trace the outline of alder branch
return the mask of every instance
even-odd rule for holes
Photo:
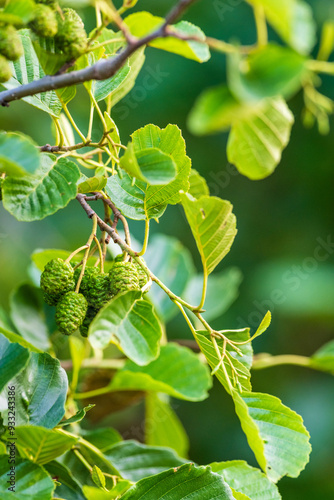
[[[51,76],[46,76],[40,79],[12,89],[0,92],[0,104],[7,107],[11,101],[17,100],[43,92],[60,89],[93,80],[105,80],[113,76],[125,63],[130,56],[140,48],[146,45],[157,38],[163,38],[169,36],[167,28],[169,24],[174,22],[196,0],[181,0],[167,15],[162,26],[150,34],[140,39],[134,37],[128,40],[128,44],[119,54],[112,58],[99,60],[97,63],[84,69],[62,74],[58,74]]]

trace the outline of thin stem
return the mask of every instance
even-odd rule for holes
[[[91,473],[93,469],[92,467],[83,456],[80,451],[75,448],[73,450],[74,453],[77,457],[88,470]]]
[[[104,273],[104,261],[102,249],[100,243],[100,242],[96,236],[94,236],[94,240],[97,246],[99,254],[100,268],[101,273]]]
[[[208,275],[206,269],[204,269],[203,284],[201,301],[198,307],[198,310],[200,310],[203,308],[205,301],[207,291]]]
[[[254,357],[253,366],[252,364],[252,369],[263,369],[275,366],[284,365],[292,365],[308,367],[312,368],[311,361],[309,357],[302,356],[296,355],[282,355],[274,356],[262,354]]]
[[[85,269],[88,259],[92,242],[94,240],[94,236],[96,236],[97,224],[97,218],[96,214],[92,216],[93,222],[93,227],[92,232],[87,242],[87,248],[83,259],[82,268],[76,286],[75,292],[79,294],[79,291],[82,279],[84,275]]]
[[[173,301],[178,308],[179,308],[187,323],[189,327],[195,338],[196,338],[196,331],[194,327],[191,322],[190,318],[189,318],[181,304],[175,300],[174,301]]]
[[[97,389],[81,393],[77,393],[73,394],[73,399],[87,399],[96,397],[107,394],[108,393],[113,392],[113,389],[111,389],[110,385]]]
[[[82,251],[88,249],[87,245],[88,244],[84,245],[72,252],[68,258],[67,258],[65,262],[68,263],[72,260],[74,256]]]
[[[141,256],[145,254],[147,249],[149,237],[149,230],[150,228],[149,219],[145,219],[145,232],[144,241],[142,249],[138,254],[138,256]]]
[[[331,75],[334,75],[334,63],[332,62],[323,61],[317,60],[311,60],[307,62],[307,67],[312,71],[319,73],[323,73]]]
[[[63,104],[63,107],[64,111],[72,126],[80,137],[84,144],[86,141],[86,137],[82,133],[77,125],[74,120],[68,109],[66,104]]]
[[[125,363],[125,359],[102,359],[88,358],[83,360],[81,367],[81,369],[107,369],[114,370],[123,368]],[[72,360],[61,360],[61,366],[66,370],[70,370],[73,368],[73,364]]]
[[[257,32],[258,44],[259,47],[265,46],[268,42],[268,33],[266,21],[265,12],[263,6],[258,6],[254,7],[254,13]]]
[[[89,141],[91,140],[92,131],[94,116],[94,106],[92,105],[91,104],[90,109],[89,125],[88,128],[87,136],[86,140]]]

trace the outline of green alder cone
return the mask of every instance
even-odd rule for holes
[[[16,29],[11,25],[9,25],[0,27],[0,52],[7,60],[14,61],[20,58],[23,54],[23,48],[21,40]]]
[[[48,37],[53,37],[57,34],[58,28],[58,24],[55,12],[47,5],[40,4],[36,8],[34,14],[36,15],[29,25],[32,31],[39,36],[47,38]]]
[[[62,295],[75,289],[74,272],[72,266],[64,261],[63,259],[57,258],[58,259],[53,259],[47,263],[41,276],[40,284],[43,292],[51,297],[55,300],[59,300]]]
[[[86,315],[81,326],[80,327],[80,333],[82,337],[87,338],[88,336],[88,332],[90,325],[97,314],[98,310],[92,307],[88,307]]]
[[[103,307],[111,298],[109,275],[101,272],[97,267],[86,267],[85,272],[80,287],[80,292],[84,295],[88,302],[89,306],[99,309]],[[79,277],[80,269],[77,269],[74,274],[76,282]]]
[[[83,22],[79,15],[72,8],[65,8],[63,11],[63,18],[58,14],[58,32],[55,39],[58,47],[61,50],[67,55],[70,60],[80,57],[85,51],[87,47],[87,35],[85,31]]]
[[[97,276],[100,272],[100,271],[97,267],[93,267],[87,266],[86,265],[84,273],[80,286],[80,293],[81,293],[86,296],[86,295],[89,291],[91,281],[93,277]],[[81,268],[77,268],[74,272],[74,278],[76,284],[78,280],[81,272]]]
[[[5,57],[1,55],[0,56],[0,83],[4,83],[9,80],[12,76],[12,71],[9,63]]]
[[[79,293],[73,292],[67,292],[61,299],[57,305],[55,319],[60,332],[66,335],[70,335],[74,333],[82,324],[85,318],[87,311],[88,306],[87,301],[83,295]]]
[[[44,302],[48,305],[51,306],[56,306],[62,296],[63,295],[57,295],[45,293],[43,295]]]
[[[35,0],[35,3],[39,4],[43,4],[48,6],[54,10],[57,8],[57,2],[54,0]]]
[[[129,262],[115,262],[109,272],[110,282],[110,288],[112,295],[116,295],[123,292],[131,290],[140,290],[139,277],[137,267],[133,263]]]

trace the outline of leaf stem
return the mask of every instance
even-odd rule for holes
[[[310,358],[305,356],[295,355],[284,355],[272,356],[268,354],[261,354],[254,357],[252,368],[256,370],[263,369],[275,366],[284,365],[292,365],[308,367],[312,367]]]
[[[265,14],[264,7],[261,5],[254,7],[254,14],[257,32],[258,43],[258,47],[262,47],[265,46],[268,42],[268,33]]]
[[[149,237],[149,232],[150,226],[149,219],[145,219],[145,233],[143,246],[142,250],[136,255],[140,256],[144,255],[146,253]]]
[[[80,247],[71,253],[67,259],[66,258],[65,263],[69,263],[73,258],[74,256],[82,251],[88,249],[87,244]]]
[[[69,111],[66,104],[63,103],[63,108],[65,113],[71,124],[83,142],[84,144],[86,141],[86,139],[84,135],[80,130]]]
[[[205,300],[207,291],[208,275],[206,269],[204,269],[203,281],[203,285],[201,301],[198,307],[199,312],[203,307],[205,302]]]
[[[86,247],[86,251],[84,256],[81,270],[80,275],[77,282],[75,292],[78,293],[80,288],[81,283],[85,270],[90,251],[90,248],[93,241],[96,236],[97,226],[97,216],[95,213],[92,217],[93,222],[93,226],[91,234],[87,242]]]

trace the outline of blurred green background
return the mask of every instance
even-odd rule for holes
[[[238,221],[238,235],[230,253],[220,266],[219,271],[232,265],[240,268],[244,277],[239,297],[228,312],[215,324],[221,328],[256,327],[267,309],[272,309],[273,321],[268,332],[254,343],[255,352],[311,354],[334,336],[334,252],[323,250],[323,261],[317,259],[317,247],[321,241],[334,240],[334,146],[333,135],[320,136],[316,129],[305,130],[301,123],[302,95],[297,95],[289,104],[296,117],[291,141],[276,172],[266,180],[253,182],[239,175],[226,159],[227,134],[197,138],[187,131],[186,118],[196,98],[203,89],[225,80],[225,57],[215,54],[205,66],[153,49],[148,49],[146,63],[135,88],[113,111],[112,115],[119,127],[124,144],[134,130],[150,122],[162,127],[175,122],[182,130],[193,165],[207,180],[212,194],[232,201]],[[271,393],[302,415],[310,432],[313,449],[310,463],[298,479],[284,479],[278,484],[284,500],[334,499],[334,380],[327,375],[296,367],[278,367],[253,373],[253,390]],[[90,227],[80,208],[73,202],[69,208],[43,221],[34,223],[19,223],[0,207],[0,303],[7,308],[9,292],[26,278],[30,255],[35,248],[74,248],[85,242]],[[255,466],[254,457],[248,447],[231,402],[219,384],[215,384],[210,398],[202,403],[175,402],[174,406],[186,428],[191,441],[190,458],[199,463],[243,458]],[[207,34],[229,41],[238,40],[246,44],[255,42],[254,23],[251,10],[245,2],[234,0],[221,1],[208,0],[196,3],[186,18],[201,26]],[[24,131],[41,145],[52,141],[49,117],[22,102],[14,102],[9,109],[0,109],[0,129]],[[152,232],[160,232],[177,237],[190,249],[200,270],[200,263],[190,231],[185,222],[181,207],[169,207],[159,225],[152,223]],[[142,406],[138,406],[115,417],[115,423],[124,432],[127,425],[141,426]],[[69,107],[84,130],[87,119],[87,96],[80,88],[77,97]],[[326,0],[313,0],[312,4],[319,27],[323,21],[334,15],[334,2]],[[165,0],[140,0],[138,7],[162,16],[174,2]],[[191,338],[183,319],[179,316],[168,325],[168,338]],[[323,92],[334,98],[334,80],[323,78]],[[131,228],[137,239],[142,240],[143,223],[132,223]],[[85,9],[82,13],[88,29],[92,27],[93,12]],[[280,301],[273,301],[273,290],[283,291]],[[150,90],[146,87],[148,74],[155,83]],[[101,128],[95,127],[93,139],[100,138]]]

